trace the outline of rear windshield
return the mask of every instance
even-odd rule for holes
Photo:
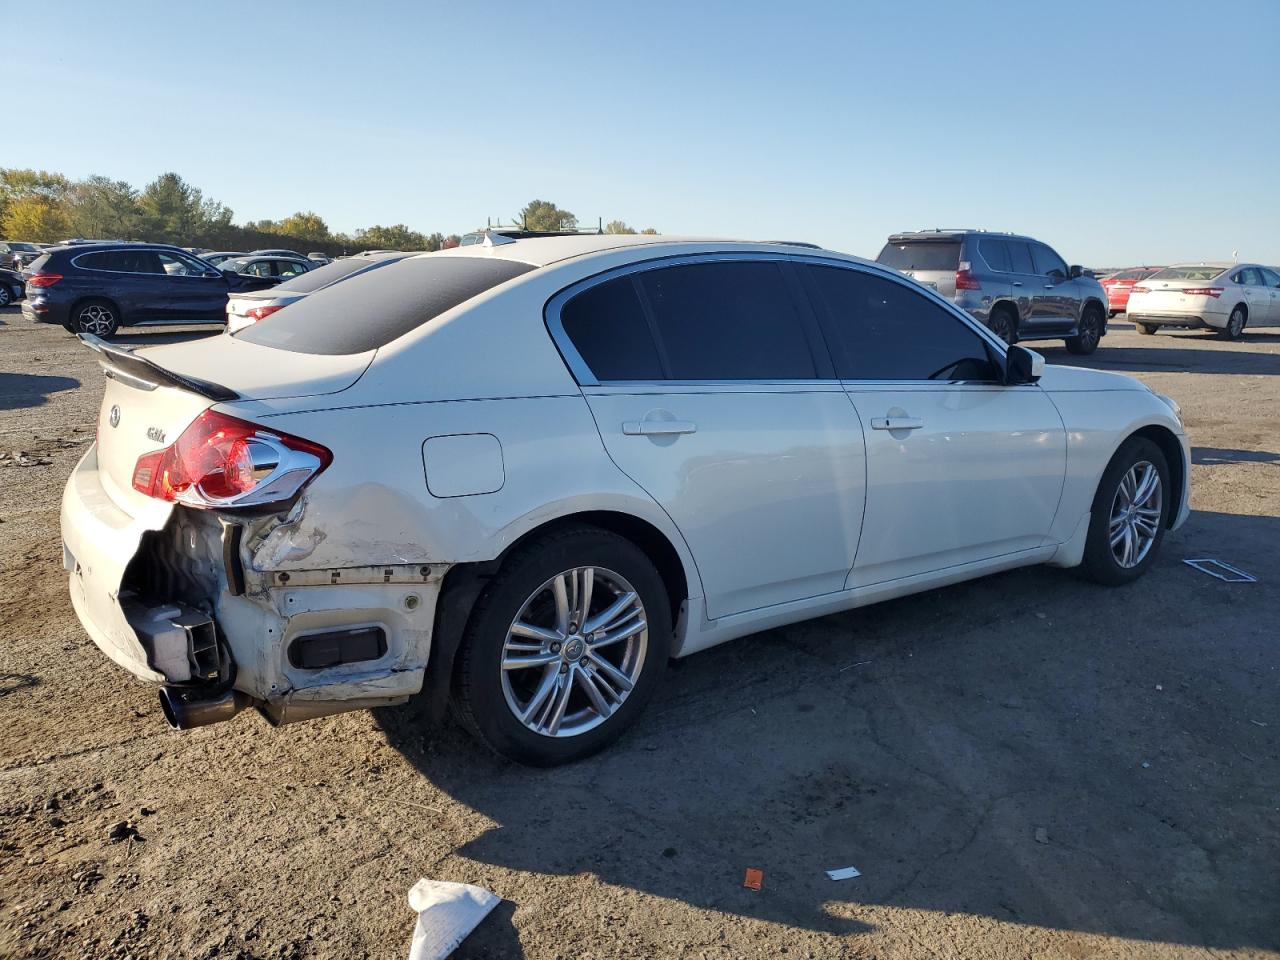
[[[1179,267],[1168,267],[1153,274],[1147,279],[1156,280],[1179,280],[1206,281],[1214,279],[1226,272],[1230,268],[1218,266],[1181,266]]]
[[[957,271],[959,262],[961,246],[959,242],[915,241],[903,243],[887,243],[877,258],[877,262],[902,271]]]
[[[485,257],[429,256],[398,261],[389,268],[362,273],[291,305],[238,334],[239,339],[300,353],[334,355],[359,353],[378,348],[482,293],[535,268],[529,264]]]
[[[48,262],[50,258],[50,254],[43,254],[35,259],[27,268],[27,272],[34,273],[40,272]]]
[[[330,284],[365,270],[371,270],[397,261],[397,257],[389,257],[385,259],[353,258],[335,261],[300,274],[280,284],[272,289],[301,293],[310,293]]]

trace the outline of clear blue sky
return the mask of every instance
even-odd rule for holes
[[[109,176],[138,184],[171,169],[233,209],[238,222],[314,209],[336,230],[400,221],[423,231],[462,232],[492,216],[510,218],[532,197],[552,200],[593,224],[598,215],[670,233],[807,240],[873,257],[891,230],[962,225],[1031,233],[1055,245],[1069,261],[1098,265],[1230,257],[1280,263],[1280,0],[1201,2],[722,2],[366,2],[43,3],[25,5],[0,59],[0,89],[21,94],[0,144],[0,164]]]

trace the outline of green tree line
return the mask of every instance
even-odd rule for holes
[[[261,220],[234,224],[232,210],[172,172],[164,173],[139,190],[128,183],[97,175],[74,181],[60,173],[0,167],[0,236],[13,240],[51,243],[73,238],[137,240],[216,249],[247,250],[280,247],[337,255],[366,249],[435,250],[459,245],[458,234],[422,233],[402,224],[374,225],[349,234],[331,231],[324,219],[313,211],[300,211],[281,220]],[[514,222],[533,230],[576,230],[578,218],[550,201],[533,200],[522,209]],[[638,233],[623,221],[614,219],[602,228],[607,233]],[[642,233],[657,233],[652,227]]]

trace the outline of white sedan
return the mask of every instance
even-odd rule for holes
[[[1134,322],[1140,334],[1152,335],[1161,327],[1192,328],[1212,328],[1227,340],[1239,339],[1246,325],[1280,323],[1280,275],[1274,269],[1257,264],[1220,262],[1172,265],[1161,270],[1132,287],[1127,307],[1127,319]]]
[[[251,704],[277,724],[425,695],[436,709],[452,698],[476,735],[499,752],[528,764],[562,763],[597,751],[635,721],[671,659],[758,631],[1033,563],[1080,568],[1101,584],[1127,584],[1152,567],[1165,535],[1188,517],[1189,449],[1175,402],[1122,375],[1046,364],[1036,353],[1005,344],[951,303],[880,265],[813,247],[620,236],[485,240],[482,244],[405,259],[323,289],[231,337],[133,351],[86,337],[107,373],[97,437],[66,485],[61,522],[73,604],[86,630],[108,657],[159,688],[167,718],[180,729],[226,719]]]

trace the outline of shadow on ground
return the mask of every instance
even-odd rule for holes
[[[0,410],[10,410],[34,407],[47,403],[51,394],[80,387],[80,381],[70,377],[13,373],[0,373]]]
[[[885,906],[986,916],[997,920],[1136,939],[1217,947],[1280,947],[1280,833],[1274,638],[1267,624],[1279,598],[1278,519],[1201,513],[1169,541],[1157,566],[1137,584],[1108,590],[1049,567],[1018,571],[749,637],[674,663],[658,696],[633,734],[595,758],[558,770],[532,771],[495,759],[451,725],[430,729],[420,704],[376,714],[390,741],[439,788],[498,824],[457,851],[471,860],[540,875],[596,874],[602,881],[710,910],[836,933],[867,931]],[[1180,563],[1192,554],[1220,556],[1259,575],[1259,584],[1222,584]],[[741,886],[746,867],[764,869],[764,890],[754,894]],[[833,884],[823,871],[850,864],[865,875]]]
[[[1192,347],[1155,346],[1150,348],[1130,347],[1109,347],[1105,338],[1094,354],[1087,356],[1074,356],[1061,347],[1029,342],[1028,346],[1041,353],[1052,363],[1123,372],[1159,372],[1246,375],[1280,375],[1280,358],[1275,353],[1257,352],[1237,349],[1212,337],[1203,337]],[[1280,342],[1280,335],[1255,335],[1242,342],[1245,347],[1251,342]],[[1214,345],[1220,345],[1225,349],[1213,351]]]

